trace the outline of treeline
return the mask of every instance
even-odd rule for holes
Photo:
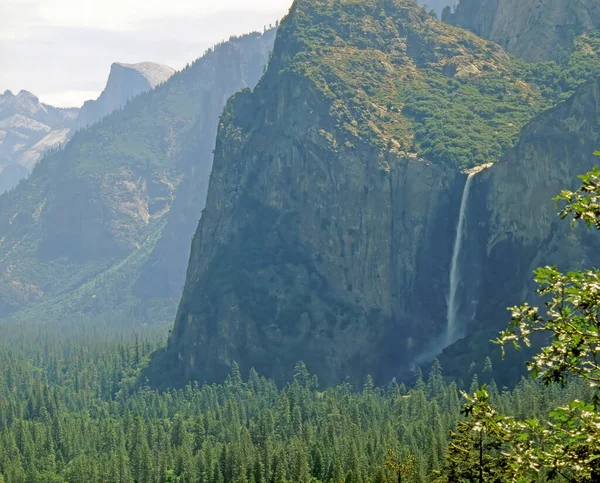
[[[149,331],[144,335],[77,328],[68,336],[25,334],[23,328],[12,327],[3,331],[0,351],[0,473],[6,482],[208,482],[271,483],[294,482],[397,482],[405,461],[411,461],[410,477],[401,481],[431,482],[447,457],[449,433],[462,418],[460,388],[454,382],[445,382],[441,366],[436,362],[427,377],[418,376],[413,388],[394,383],[378,389],[368,376],[362,389],[346,384],[320,391],[317,379],[299,362],[293,380],[282,389],[253,371],[244,379],[235,365],[228,379],[219,385],[193,386],[161,393],[135,383],[151,352],[161,343],[162,333]],[[565,389],[555,386],[546,387],[525,379],[512,391],[497,388],[492,378],[489,361],[483,374],[474,375],[468,391],[474,391],[487,382],[492,403],[503,412],[520,418],[541,417],[555,406],[574,399],[589,399],[591,395],[584,385],[574,384]]]

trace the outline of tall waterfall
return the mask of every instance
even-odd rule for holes
[[[449,345],[456,341],[458,337],[457,319],[459,304],[457,297],[458,288],[460,283],[460,259],[463,237],[464,239],[464,231],[465,219],[472,182],[475,172],[468,175],[462,196],[452,258],[451,263],[448,300],[447,309],[447,326],[446,343]]]

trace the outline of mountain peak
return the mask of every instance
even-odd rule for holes
[[[40,103],[39,98],[30,92],[25,90],[20,90],[16,96],[8,89],[4,94],[0,108],[0,118],[2,118],[17,114],[29,117],[38,120],[39,115],[46,113],[46,108]]]
[[[144,77],[153,89],[157,85],[165,81],[175,73],[176,70],[166,65],[155,62],[147,61],[133,64],[116,62],[111,65],[111,72],[116,68],[130,69],[135,71]]]
[[[85,127],[90,125],[126,105],[128,101],[142,93],[153,89],[158,85],[168,80],[176,71],[170,67],[156,62],[144,62],[133,64],[115,62],[111,66],[107,83],[105,88],[98,99],[84,103],[77,122],[78,127]]]
[[[16,97],[21,97],[28,98],[34,100],[39,100],[37,96],[26,90],[22,89],[21,89],[17,95]]]

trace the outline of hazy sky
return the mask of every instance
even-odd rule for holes
[[[85,100],[96,97],[104,87],[112,62],[126,62],[157,61],[179,69],[201,55],[207,47],[230,36],[255,30],[261,30],[265,24],[273,23],[287,12],[293,0],[0,0],[0,92],[9,89],[16,93],[23,88],[39,96],[44,102],[62,106],[79,105]]]

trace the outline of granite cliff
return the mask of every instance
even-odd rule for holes
[[[461,0],[453,11],[449,6],[443,11],[442,18],[445,22],[468,29],[482,37],[494,41],[515,55],[529,61],[557,60],[568,51],[575,38],[587,31],[597,31],[600,26],[600,3],[595,0]]]
[[[114,111],[123,107],[136,96],[153,89],[160,84],[165,82],[176,72],[171,67],[153,62],[144,62],[135,64],[112,63],[106,86],[98,99],[85,102],[80,111],[76,124],[76,128],[83,128],[96,122]]]
[[[585,173],[599,163],[593,153],[600,144],[600,77],[583,85],[570,99],[537,117],[524,128],[516,146],[508,151],[495,165],[475,176],[470,198],[462,261],[462,283],[459,317],[469,336],[446,350],[441,361],[453,376],[464,374],[477,353],[486,353],[499,362],[501,352],[488,342],[506,325],[509,317],[506,307],[521,304],[524,300],[540,306],[542,302],[534,292],[533,270],[539,266],[556,265],[562,272],[600,265],[600,246],[596,235],[580,227],[572,231],[569,222],[560,221],[553,198],[563,189],[575,189],[578,184],[577,176]],[[519,378],[521,365],[505,364],[499,383],[513,383]]]
[[[280,381],[288,379],[297,360],[304,360],[326,385],[345,379],[360,382],[368,372],[385,383],[425,353],[446,331],[448,279],[460,205],[466,178],[460,170],[495,161],[518,140],[521,129],[543,110],[555,104],[558,98],[502,49],[467,32],[434,20],[413,1],[297,0],[281,24],[267,73],[253,92],[243,92],[231,98],[221,120],[206,207],[193,242],[186,283],[169,346],[156,357],[148,373],[157,385],[222,379],[236,360],[244,371],[251,367]]]

